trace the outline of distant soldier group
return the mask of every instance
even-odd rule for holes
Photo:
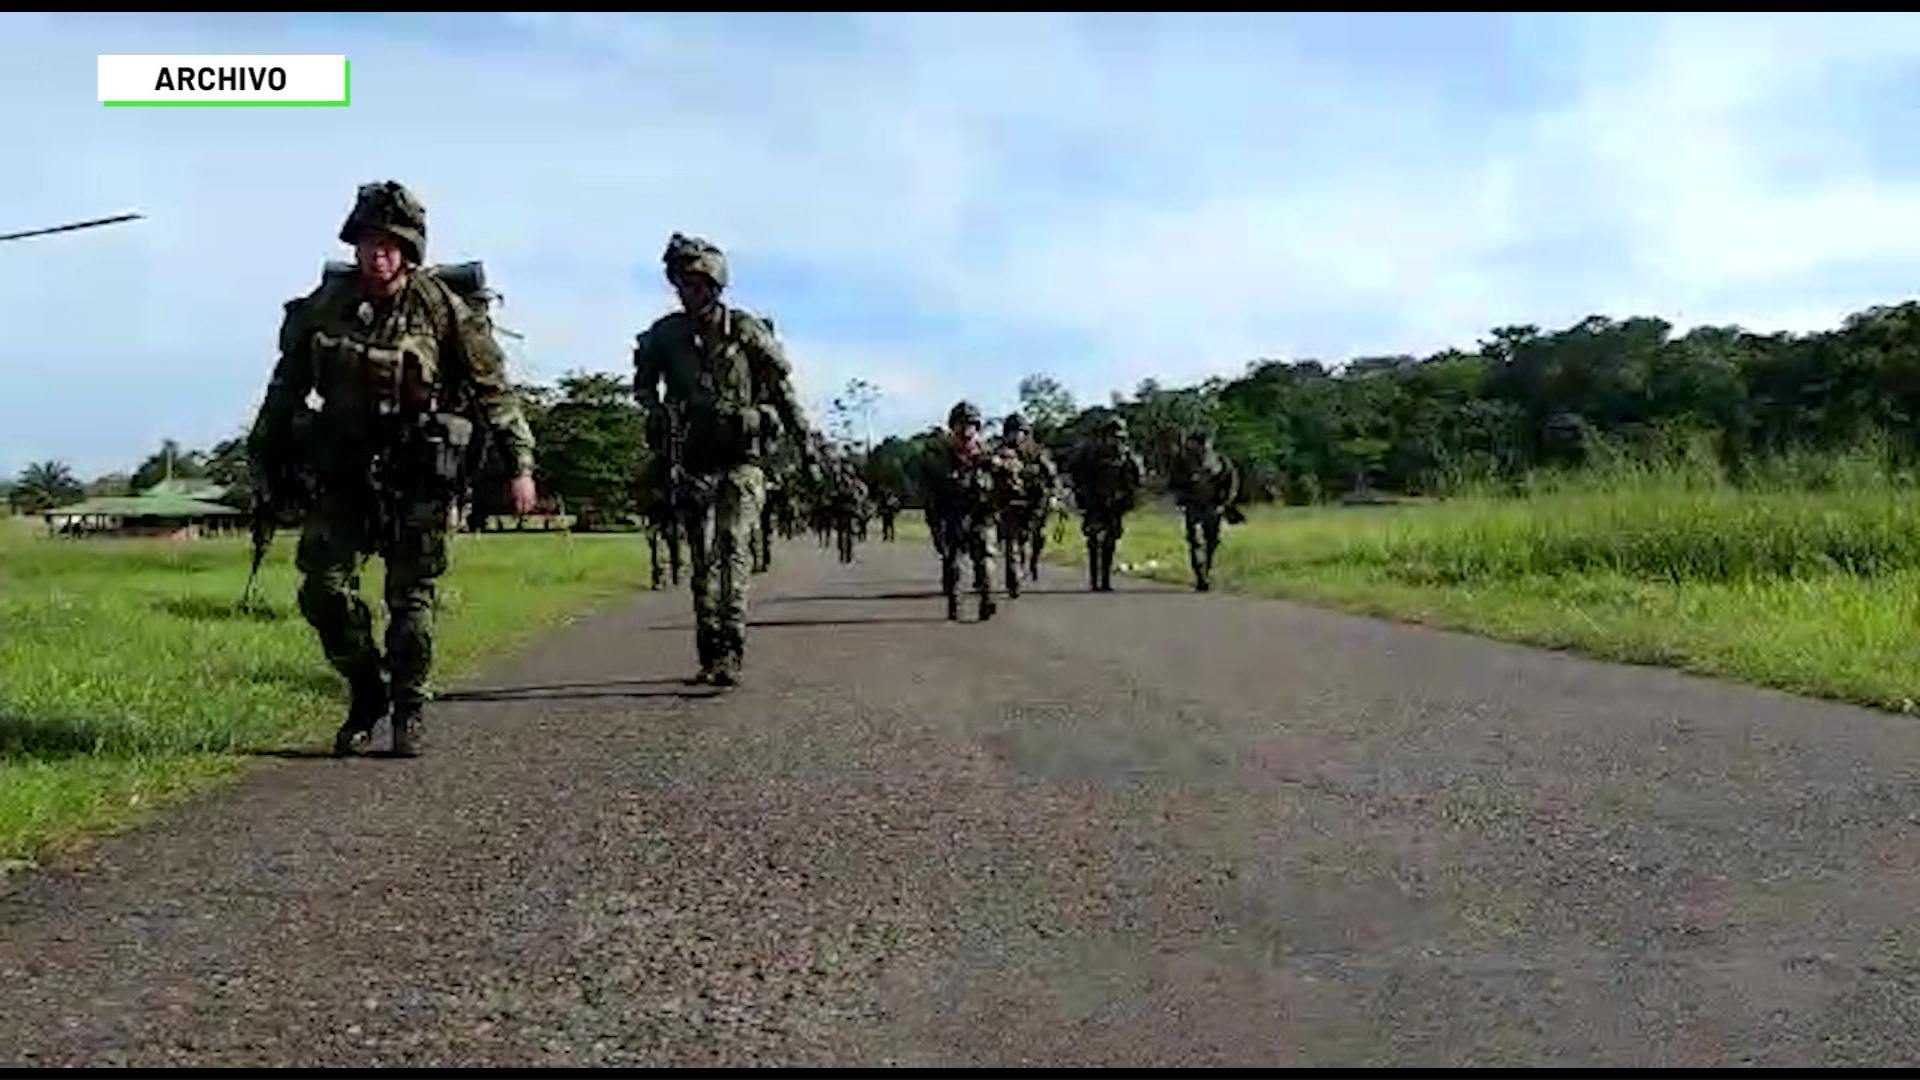
[[[394,752],[419,754],[433,649],[436,582],[448,569],[449,539],[486,446],[498,447],[508,467],[513,512],[531,514],[536,502],[533,438],[493,332],[480,264],[436,268],[426,263],[426,210],[407,188],[392,181],[363,185],[338,236],[354,248],[355,262],[330,264],[312,293],[287,303],[280,333],[280,356],[248,440],[255,490],[256,566],[275,525],[299,520],[299,606],[351,696],[334,745],[338,755],[360,752],[380,721],[391,718]],[[661,259],[681,306],[637,336],[632,351],[633,393],[646,418],[648,459],[632,493],[648,538],[655,588],[690,571],[698,670],[691,681],[725,688],[738,684],[743,664],[750,575],[771,569],[774,535],[792,538],[809,527],[847,564],[877,515],[883,540],[892,541],[905,493],[864,477],[853,456],[832,446],[807,424],[792,387],[789,366],[771,321],[721,302],[729,271],[722,250],[704,239],[674,234]],[[960,619],[961,562],[967,562],[980,621],[995,616],[993,560],[1001,558],[1008,597],[1038,578],[1049,527],[1068,494],[1082,521],[1091,590],[1108,592],[1125,518],[1137,505],[1145,471],[1117,412],[1098,413],[1058,466],[1021,415],[1008,416],[997,439],[986,440],[979,408],[957,403],[915,486],[924,502],[950,620]],[[1237,520],[1238,477],[1203,432],[1187,440],[1169,480],[1184,513],[1196,589],[1208,590],[1222,522]],[[374,555],[385,561],[385,650],[373,640],[371,611],[357,591],[363,562]]]

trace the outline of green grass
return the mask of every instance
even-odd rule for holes
[[[238,774],[265,751],[326,748],[343,709],[344,684],[329,668],[294,604],[293,535],[282,534],[261,576],[262,611],[250,614],[238,608],[250,560],[246,543],[233,541],[45,540],[11,524],[0,530],[0,769],[0,863],[30,859],[68,841],[126,825],[153,808]],[[442,583],[435,681],[442,685],[576,613],[644,587],[644,550],[629,536],[528,535],[456,537],[452,570]],[[381,577],[378,561],[370,564],[362,590],[379,614]]]
[[[1737,485],[1715,471],[1681,463],[1656,468],[1621,464],[1587,475],[1536,478],[1516,493],[1471,495],[1401,506],[1254,510],[1245,526],[1229,528],[1216,562],[1216,588],[1286,598],[1620,660],[1661,665],[1806,694],[1912,713],[1920,699],[1920,497],[1906,476],[1854,460],[1780,462]],[[1164,512],[1142,511],[1131,519],[1117,560],[1142,576],[1182,584],[1191,582],[1179,520]],[[1076,532],[1056,555],[1071,562],[1084,558]]]

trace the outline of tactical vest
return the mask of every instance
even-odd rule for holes
[[[336,431],[336,437],[383,455],[391,467],[387,481],[413,488],[435,488],[452,494],[462,489],[479,467],[486,443],[475,435],[484,430],[484,420],[461,392],[466,388],[445,386],[438,326],[405,326],[395,340],[375,345],[372,332],[365,339],[349,331],[336,335],[327,330],[316,330],[311,344],[315,366],[314,385],[326,392],[342,391],[353,401],[343,410],[327,409],[355,430],[370,417],[376,426],[367,430]],[[414,271],[448,286],[491,327],[488,311],[495,294],[487,290],[482,263],[471,262],[449,266],[429,267]],[[350,262],[329,261],[323,269],[322,288],[351,279],[358,271]],[[357,473],[356,454],[338,445],[333,464]],[[340,467],[325,470],[339,476]]]
[[[659,329],[663,336],[656,344],[667,356],[663,371],[668,401],[674,406],[683,425],[688,468],[701,472],[765,460],[767,441],[760,432],[753,362],[738,325],[744,312],[729,307],[726,328],[717,340],[707,340],[703,330],[690,318],[677,318]],[[772,333],[772,322],[760,320]]]

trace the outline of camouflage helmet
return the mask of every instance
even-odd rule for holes
[[[663,262],[667,279],[675,283],[681,275],[691,273],[706,276],[719,288],[724,289],[728,283],[727,263],[723,252],[715,245],[705,239],[674,233],[670,239],[663,254]]]
[[[1030,426],[1024,415],[1018,412],[1014,412],[1007,415],[1003,420],[1003,431],[1009,435],[1023,434],[1030,430]]]
[[[419,200],[402,184],[391,180],[364,184],[359,187],[354,205],[340,231],[339,239],[346,244],[356,244],[365,230],[374,229],[387,233],[399,241],[409,262],[418,265],[424,261],[426,242],[426,212]]]
[[[963,400],[954,405],[948,415],[947,423],[950,430],[956,430],[965,425],[980,426],[983,422],[983,416],[979,407],[969,401]]]

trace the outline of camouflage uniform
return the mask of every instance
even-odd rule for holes
[[[364,185],[339,237],[352,244],[369,228],[394,236],[405,252],[408,268],[402,287],[389,297],[368,296],[356,275],[328,276],[312,294],[288,303],[280,334],[280,356],[248,440],[256,462],[277,456],[310,392],[320,395],[313,460],[317,499],[296,547],[300,610],[317,633],[331,665],[350,681],[352,705],[334,746],[339,753],[356,752],[391,706],[395,752],[416,754],[432,656],[437,579],[448,569],[449,514],[472,425],[449,411],[468,400],[504,435],[515,478],[533,473],[533,439],[487,321],[434,274],[420,270],[426,237],[424,209],[404,187],[392,182]],[[388,614],[384,660],[372,637],[370,609],[357,593],[363,556],[383,558]]]
[[[1238,496],[1238,472],[1231,462],[1217,452],[1209,435],[1195,431],[1187,437],[1183,451],[1176,460],[1169,485],[1183,511],[1186,540],[1197,591],[1209,591],[1212,565],[1219,545],[1222,520],[1230,514],[1238,514],[1232,508]]]
[[[1111,591],[1112,566],[1118,542],[1123,534],[1125,514],[1134,509],[1144,474],[1143,463],[1127,442],[1126,422],[1119,414],[1108,412],[1095,421],[1089,438],[1075,448],[1068,470],[1088,549],[1090,588],[1094,591]]]
[[[1005,565],[1006,588],[1010,596],[1019,596],[1021,573],[1024,568],[1029,579],[1037,579],[1039,562],[1046,542],[1045,530],[1058,470],[1046,449],[1033,439],[1025,418],[1016,413],[1005,418],[999,448],[1018,463],[1019,471],[1008,492],[1001,500],[998,531]]]
[[[867,490],[851,459],[843,457],[837,460],[829,476],[829,487],[826,499],[828,516],[836,539],[839,559],[843,563],[854,562],[855,542],[863,528]]]
[[[901,500],[898,494],[890,490],[882,489],[874,499],[875,511],[881,523],[881,537],[884,542],[891,542],[895,540],[895,520],[901,508]]]
[[[677,312],[664,316],[637,337],[633,354],[635,395],[661,441],[678,425],[682,460],[674,483],[680,492],[681,518],[692,561],[692,587],[700,672],[694,680],[728,687],[737,683],[744,655],[747,597],[751,574],[751,540],[765,495],[764,461],[768,444],[784,432],[803,441],[809,432],[790,382],[789,366],[770,323],[717,301],[701,315]],[[718,290],[728,284],[724,254],[708,242],[674,234],[663,257],[670,282],[688,274],[706,276]]]
[[[957,433],[964,425],[977,428],[981,421],[979,409],[964,400],[951,410],[948,420],[948,436],[931,449],[924,463],[927,473],[922,487],[929,495],[928,514],[935,547],[941,558],[943,591],[949,620],[959,619],[959,560],[963,555],[971,560],[980,620],[991,619],[997,609],[993,596],[991,574],[996,493],[1017,476],[1018,462],[1005,454],[982,445],[969,449],[958,442]]]

